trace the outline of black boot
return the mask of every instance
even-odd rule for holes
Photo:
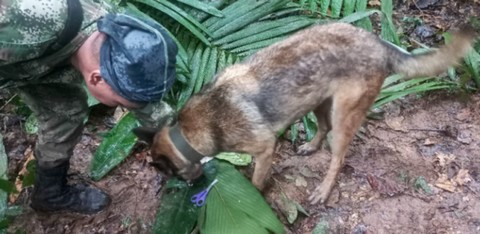
[[[69,168],[69,163],[68,161],[58,166],[46,168],[47,167],[42,167],[37,163],[34,188],[31,199],[31,206],[34,210],[46,212],[57,211],[67,211],[88,214],[92,214],[100,211],[107,207],[110,202],[109,195],[100,190],[82,185],[67,185],[67,172]]]

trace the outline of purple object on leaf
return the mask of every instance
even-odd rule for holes
[[[192,202],[197,206],[202,206],[205,204],[206,198],[210,190],[218,181],[216,178],[207,188],[196,194],[192,196],[191,201]]]

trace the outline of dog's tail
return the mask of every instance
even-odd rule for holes
[[[391,54],[389,58],[392,69],[394,73],[400,73],[406,76],[404,78],[410,78],[424,76],[433,76],[445,71],[448,67],[456,65],[460,60],[462,58],[468,53],[476,39],[476,34],[473,28],[469,26],[463,26],[453,34],[453,38],[451,42],[434,51],[417,55],[411,55],[401,52],[397,48],[395,53]]]

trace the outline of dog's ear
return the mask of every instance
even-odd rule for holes
[[[154,137],[158,130],[159,129],[154,128],[142,127],[137,127],[132,130],[135,135],[141,140],[151,145],[153,142]]]

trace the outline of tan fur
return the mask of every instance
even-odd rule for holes
[[[384,80],[388,75],[398,72],[404,73],[408,77],[419,75],[433,75],[456,63],[469,49],[474,39],[473,35],[465,31],[455,33],[453,43],[427,55],[411,56],[380,40],[373,34],[347,24],[334,23],[309,28],[295,34],[283,41],[261,50],[241,64],[230,66],[220,73],[213,82],[199,94],[193,96],[179,113],[178,123],[184,136],[191,146],[203,155],[214,155],[223,151],[245,152],[254,156],[256,163],[252,181],[257,188],[262,189],[271,166],[276,140],[276,133],[284,129],[310,111],[314,112],[318,120],[319,131],[313,140],[299,148],[298,154],[309,154],[318,149],[327,132],[332,130],[333,137],[331,162],[323,182],[310,197],[312,203],[323,202],[327,199],[342,166],[348,146],[363,120],[367,111],[377,96]],[[193,179],[200,174],[200,167],[193,166],[175,147],[166,133],[167,127],[158,132],[153,142],[152,153],[155,157],[167,156],[182,173],[185,179]]]

